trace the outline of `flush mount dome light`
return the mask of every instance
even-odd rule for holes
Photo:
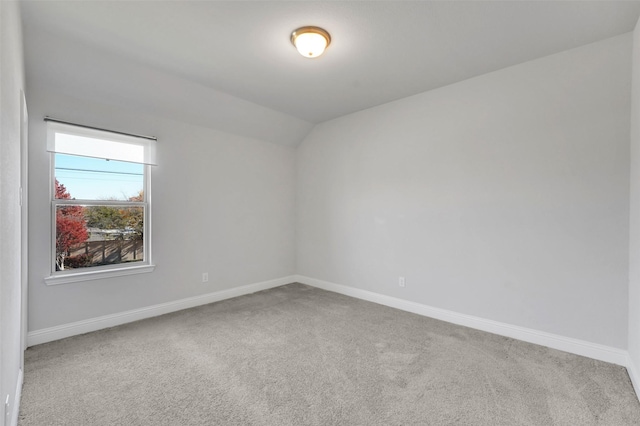
[[[307,26],[296,29],[291,35],[291,41],[301,55],[307,58],[316,58],[322,54],[331,41],[331,37],[327,31],[321,28],[312,26]]]

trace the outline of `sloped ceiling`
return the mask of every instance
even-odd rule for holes
[[[640,2],[530,1],[377,1],[327,2],[305,1],[288,2],[274,1],[178,1],[174,2],[130,1],[26,1],[22,3],[28,88],[42,85],[127,106],[268,141],[295,146],[316,123],[554,53],[631,31],[640,15]],[[302,25],[319,25],[331,32],[333,43],[322,57],[311,60],[300,57],[289,41],[291,31]]]

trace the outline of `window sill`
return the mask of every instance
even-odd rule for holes
[[[156,265],[149,264],[145,265],[98,270],[83,272],[61,273],[44,278],[46,285],[55,285],[101,279],[145,273],[149,273],[153,271]]]

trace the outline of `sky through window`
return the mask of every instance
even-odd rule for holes
[[[120,200],[127,200],[131,197],[138,195],[144,186],[144,165],[142,164],[61,154],[55,154],[55,175],[60,184],[64,185],[71,197],[76,199],[99,200],[115,199]]]

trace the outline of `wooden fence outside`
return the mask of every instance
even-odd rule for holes
[[[114,240],[88,241],[79,244],[71,248],[68,259],[78,258],[82,256],[89,256],[86,266],[92,266],[110,264],[116,264],[126,262],[140,261],[143,260],[144,254],[143,242],[137,239],[129,240]]]

